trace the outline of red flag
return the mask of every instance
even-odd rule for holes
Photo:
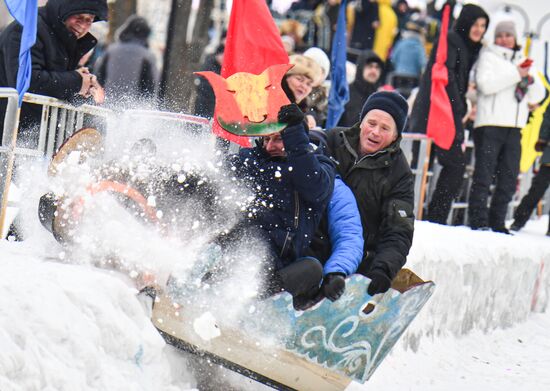
[[[445,150],[449,150],[454,140],[456,131],[451,104],[447,92],[445,88],[448,84],[448,70],[445,65],[447,58],[447,38],[450,10],[450,6],[446,4],[443,14],[442,22],[436,56],[436,60],[432,68],[431,81],[432,79],[431,92],[431,102],[427,125],[427,136],[433,138],[436,145]]]
[[[277,27],[270,13],[265,0],[233,0],[226,40],[221,76],[227,78],[237,72],[246,72],[256,74],[260,74],[267,68],[272,65],[289,63],[289,59],[284,47]],[[213,132],[218,136],[243,146],[250,146],[250,138],[234,135],[224,130],[217,121],[217,116],[215,111],[213,126]]]

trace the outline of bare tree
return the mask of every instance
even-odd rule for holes
[[[123,24],[128,17],[136,13],[137,9],[137,0],[116,0],[113,2],[109,3],[109,31],[107,39],[109,43],[113,41],[115,31]]]
[[[210,17],[215,0],[201,0],[197,11],[193,13],[191,8],[192,2],[188,0],[172,0],[172,7],[167,34],[167,39],[162,76],[160,96],[166,108],[170,110],[190,112],[192,106],[195,87],[193,72],[199,69],[200,61],[203,50],[208,43],[208,31],[210,24]],[[190,37],[188,32],[192,23],[192,28]]]

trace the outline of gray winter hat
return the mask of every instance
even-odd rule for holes
[[[496,26],[494,34],[495,38],[496,38],[498,34],[503,33],[507,33],[514,36],[514,37],[517,41],[517,35],[515,23],[511,20],[507,20],[499,22]]]

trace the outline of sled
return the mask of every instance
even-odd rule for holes
[[[307,311],[294,311],[291,295],[285,292],[259,302],[257,314],[261,315],[242,319],[243,325],[237,329],[228,329],[216,324],[220,335],[206,341],[194,331],[193,323],[198,315],[190,308],[174,303],[167,294],[156,297],[151,320],[168,343],[182,350],[196,354],[264,384],[277,389],[294,390],[344,390],[352,380],[362,383],[368,380],[433,293],[434,282],[425,282],[409,270],[404,269],[399,272],[388,292],[373,297],[365,293],[370,280],[360,275],[353,275],[347,279],[346,292],[336,303],[325,299]],[[253,326],[267,336],[273,335],[275,321],[278,328],[282,323],[293,331],[278,345],[262,351],[262,344],[245,332],[257,318],[264,318]]]

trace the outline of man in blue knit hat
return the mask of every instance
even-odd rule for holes
[[[357,272],[372,279],[367,292],[372,295],[388,291],[393,279],[405,263],[412,241],[414,226],[414,182],[410,167],[400,147],[401,134],[405,126],[408,112],[408,104],[402,96],[395,92],[381,91],[370,96],[364,105],[357,123],[350,128],[334,128],[327,133],[330,154],[338,161],[337,171],[354,193],[360,211],[365,242],[362,261]]]

